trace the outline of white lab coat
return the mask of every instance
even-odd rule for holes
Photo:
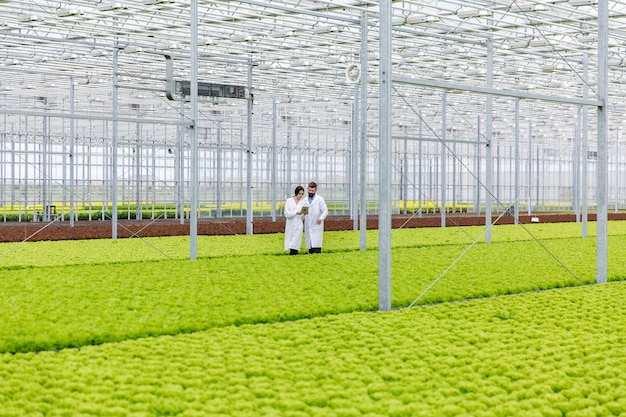
[[[314,248],[321,248],[323,241],[324,221],[328,215],[328,209],[326,204],[324,198],[317,194],[315,194],[312,201],[310,203],[308,195],[304,196],[302,199],[305,205],[309,206],[309,214],[304,216],[305,220],[304,221],[305,225],[304,230],[306,247],[309,249]],[[322,221],[318,226],[317,219],[321,219]]]
[[[301,211],[305,199],[304,197],[300,199],[299,203],[296,203],[295,198],[291,197],[286,200],[284,212],[286,219],[284,249],[288,250],[292,249],[296,250],[300,250],[302,241],[303,227],[303,215],[296,215],[296,212]]]

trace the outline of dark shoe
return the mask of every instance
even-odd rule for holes
[[[294,249],[290,249],[290,251],[289,255],[296,255],[300,252],[299,251]]]
[[[309,253],[313,254],[314,253],[321,253],[321,248],[310,248],[309,251]]]

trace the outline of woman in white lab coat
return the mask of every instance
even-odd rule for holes
[[[317,194],[317,186],[315,182],[308,183],[308,196],[304,198],[304,205],[308,207],[308,212],[305,216],[305,228],[304,232],[305,236],[305,243],[310,253],[321,253],[322,245],[323,241],[324,223],[325,218],[328,216],[328,209],[323,197]]]
[[[304,203],[304,188],[301,186],[297,186],[295,190],[295,195],[286,200],[285,205],[284,214],[286,218],[285,233],[284,249],[290,251],[290,255],[297,255],[301,247],[303,230],[302,207]]]

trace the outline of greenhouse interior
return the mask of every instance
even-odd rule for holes
[[[315,181],[329,204],[330,215],[379,214],[380,206],[390,204],[391,214],[440,212],[499,213],[514,208],[515,214],[554,211],[581,213],[603,207],[619,212],[626,204],[625,181],[621,181],[626,155],[621,135],[626,91],[626,3],[610,1],[607,11],[594,0],[516,1],[397,1],[389,2],[346,0],[215,1],[203,0],[80,1],[0,1],[1,79],[0,195],[3,221],[55,221],[248,216],[280,216],[282,204],[296,186]]]
[[[0,0],[0,389],[0,417],[377,417],[626,416],[626,319],[626,138],[626,0]],[[312,181],[323,199],[299,200],[301,186],[303,199]]]

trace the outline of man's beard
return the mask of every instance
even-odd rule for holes
[[[315,194],[316,193],[308,193],[308,196],[311,198],[313,198]]]

